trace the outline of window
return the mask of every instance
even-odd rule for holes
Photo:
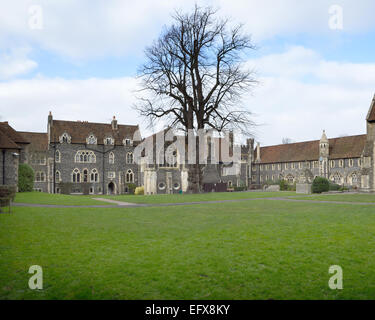
[[[175,190],[179,190],[180,188],[180,184],[176,182],[175,184],[174,182],[174,186],[173,186]]]
[[[286,178],[286,179],[289,184],[293,184],[294,182],[294,177],[292,175],[288,175]]]
[[[302,162],[299,162],[299,169],[302,169]]]
[[[126,159],[126,163],[129,164],[133,164],[133,153],[129,152],[128,154],[127,152]]]
[[[75,162],[78,163],[96,163],[96,157],[94,152],[92,151],[84,151],[80,150],[79,152],[78,150],[75,156]]]
[[[85,182],[83,183],[88,182],[88,171],[89,170],[85,169],[83,171],[83,182]]]
[[[260,182],[263,182],[263,176],[260,176]]]
[[[272,169],[274,172],[275,168],[275,164],[272,164]]]
[[[89,192],[90,194],[94,194],[94,188],[92,187],[90,187]]]
[[[254,173],[257,169],[255,165],[252,166],[252,171],[254,171]]]
[[[349,167],[353,167],[354,163],[354,160],[353,159],[349,159]]]
[[[91,182],[98,182],[99,180],[98,172],[97,169],[92,169],[91,172],[90,178]]]
[[[365,160],[364,162],[365,166],[370,166],[371,164],[370,160],[371,161],[369,157],[365,157],[364,160]],[[362,165],[362,161],[359,157],[358,162],[358,167],[361,167]]]
[[[45,182],[45,173],[42,171],[37,171],[35,175],[35,182]]]
[[[289,167],[288,163],[285,163],[285,169],[288,169]]]
[[[295,169],[295,163],[292,163],[291,166],[292,169]]]
[[[306,168],[309,168],[309,170],[311,166],[310,162],[306,162]]]
[[[281,164],[278,164],[278,170],[281,170]]]
[[[333,168],[335,167],[335,162],[336,161],[332,160],[330,162],[330,167]]]
[[[55,182],[60,182],[61,180],[61,175],[59,171],[57,170],[55,173]]]
[[[78,170],[77,168],[73,170],[72,175],[72,182],[74,183],[78,183],[82,180],[81,179],[79,168]]]
[[[342,177],[340,173],[337,172],[335,173],[332,175],[331,174],[330,180],[334,182],[336,184],[342,184]]]
[[[256,182],[256,176],[254,175],[252,175],[252,182]]]
[[[129,169],[126,173],[126,182],[129,183],[133,183],[134,181],[134,175],[132,171],[132,170]]]
[[[344,160],[339,160],[339,167],[344,167]]]
[[[104,144],[107,145],[113,145],[114,143],[114,139],[111,137],[106,137],[104,140]]]
[[[109,157],[109,164],[114,164],[115,157],[113,152],[110,152]]]
[[[319,161],[314,161],[313,164],[313,168],[319,168]]]
[[[71,143],[71,136],[66,132],[64,132],[59,138],[59,142],[62,143]]]
[[[115,172],[111,171],[112,172],[108,172],[108,178],[110,179],[114,179],[115,177]]]
[[[163,182],[161,182],[158,184],[158,188],[161,190],[164,190],[166,186],[167,185]]]
[[[263,165],[260,165],[260,171],[263,171]]]
[[[44,153],[37,152],[32,154],[31,155],[31,163],[35,165],[45,165],[46,163],[46,157]]]
[[[230,188],[232,188],[233,185],[232,181],[228,181],[227,186]]]
[[[55,155],[55,162],[60,163],[61,161],[61,154],[59,150],[56,150]]]
[[[131,139],[127,138],[126,137],[123,141],[123,145],[128,146],[132,146],[133,143]]]
[[[97,143],[97,138],[92,134],[90,135],[88,135],[90,136],[86,138],[86,140],[87,144],[94,145],[98,144]]]
[[[42,189],[40,188],[33,188],[33,190],[38,192],[42,192]]]

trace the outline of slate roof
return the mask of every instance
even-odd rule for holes
[[[311,161],[319,159],[319,140],[311,141],[271,146],[261,147],[260,150],[261,163],[295,162],[304,161]],[[357,136],[352,136],[329,139],[329,158],[334,159],[355,158],[360,157],[365,145],[366,139],[366,135],[355,135]],[[254,155],[254,159],[256,159],[256,149]]]
[[[20,147],[14,142],[4,133],[0,130],[0,149],[19,149]]]
[[[103,145],[105,137],[111,137],[115,139],[115,145],[123,145],[123,139],[128,138],[133,140],[133,136],[136,131],[140,129],[138,125],[122,125],[118,124],[117,129],[113,130],[111,123],[98,123],[75,121],[53,120],[51,130],[51,142],[59,143],[59,138],[64,132],[68,133],[71,137],[71,143],[85,144],[88,136],[92,134],[97,138],[97,145]]]
[[[27,132],[17,132],[26,138],[30,143],[29,150],[36,151],[47,151],[48,149],[48,135],[47,133]]]

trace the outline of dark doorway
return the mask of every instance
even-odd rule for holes
[[[108,194],[112,195],[112,193],[113,195],[115,191],[115,187],[113,182],[110,182],[108,185]]]

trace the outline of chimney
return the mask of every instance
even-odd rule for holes
[[[53,118],[52,113],[53,112],[49,111],[48,120],[47,128],[48,140],[48,144],[50,144],[51,140],[51,129],[53,125]]]
[[[117,121],[114,115],[113,118],[113,119],[111,123],[112,127],[112,130],[117,130],[118,128]]]
[[[260,144],[258,141],[256,149],[256,161],[259,162],[261,161],[260,154]]]

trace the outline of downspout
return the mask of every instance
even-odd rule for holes
[[[3,180],[2,184],[5,185],[5,151],[6,153],[5,149],[2,150],[3,160],[3,173],[2,171],[3,176]]]
[[[105,185],[105,158],[104,160],[105,156],[105,145],[103,144],[102,161],[102,195],[104,195]]]
[[[55,194],[56,192],[55,181],[56,177],[55,179],[56,171],[56,143],[54,143],[53,146],[54,150],[53,165],[53,192],[51,193]]]

